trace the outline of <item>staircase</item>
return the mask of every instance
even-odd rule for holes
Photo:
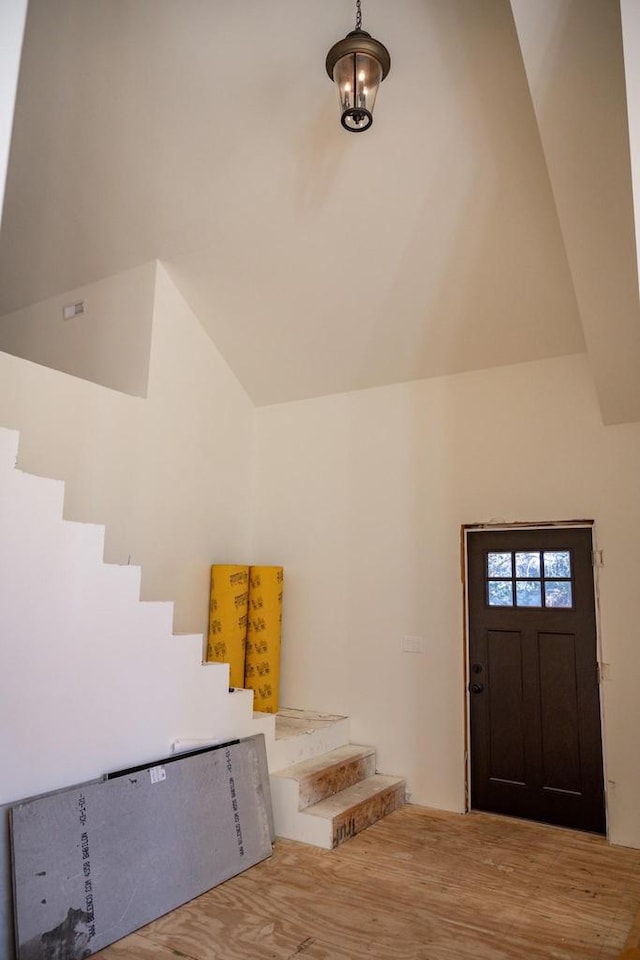
[[[375,773],[375,750],[350,744],[348,718],[284,709],[276,716],[252,712],[253,691],[228,689],[228,666],[202,662],[203,637],[172,635],[173,604],[140,600],[140,567],[103,563],[104,527],[63,519],[64,483],[34,476],[15,469],[19,434],[0,428],[0,644],[4,668],[0,673],[0,767],[9,772],[0,787],[0,804],[103,775],[104,771],[142,763],[174,751],[260,732],[265,734],[277,834],[330,849],[404,803],[404,781]],[[6,857],[0,841],[0,871]]]
[[[104,526],[63,519],[64,483],[16,470],[18,433],[0,427],[0,770],[0,958],[13,957],[10,872],[6,805],[24,798],[102,776],[106,772],[153,761],[168,754],[172,743],[178,735],[221,741],[261,732],[273,737],[274,719],[254,716],[252,690],[228,692],[228,665],[202,662],[202,635],[173,635],[173,604],[140,600],[140,567],[103,563]]]
[[[173,604],[140,600],[140,567],[103,563],[104,526],[63,519],[64,483],[28,474],[15,467],[19,434],[0,428],[0,704],[0,804],[97,777],[108,771],[166,756],[177,735],[220,741],[269,730],[268,720],[254,717],[252,691],[229,692],[227,664],[202,664],[203,640],[202,635],[173,635]]]
[[[272,800],[276,835],[330,849],[351,838],[371,824],[397,809],[405,803],[405,782],[401,778],[377,774],[375,748],[348,743],[348,718],[283,709],[276,717],[275,741],[270,759]]]

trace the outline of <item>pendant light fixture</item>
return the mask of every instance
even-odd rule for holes
[[[378,87],[390,71],[390,55],[385,46],[362,29],[361,0],[356,0],[356,27],[343,39],[334,44],[327,55],[326,62],[327,73],[337,86],[341,112],[341,124],[347,131],[360,132],[369,128],[373,121],[373,109]]]

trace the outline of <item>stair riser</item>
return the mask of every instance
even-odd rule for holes
[[[332,828],[332,846],[335,847],[354,836],[375,822],[399,808],[405,803],[405,787],[404,783],[385,790],[375,796],[368,799],[333,819]]]
[[[373,752],[370,756],[359,758],[330,767],[300,782],[299,793],[299,809],[302,810],[311,805],[336,794],[360,781],[375,774],[375,755]]]
[[[340,720],[329,725],[325,728],[283,739],[276,739],[269,755],[270,770],[281,770],[293,764],[304,761],[348,744],[350,737],[350,722],[348,718],[341,718]]]

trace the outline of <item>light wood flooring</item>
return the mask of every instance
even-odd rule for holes
[[[640,901],[640,851],[608,845],[604,838],[484,814],[452,815],[407,805],[331,852],[286,840],[277,840],[273,857],[99,953],[101,960],[420,960],[611,960],[636,942],[632,933]]]

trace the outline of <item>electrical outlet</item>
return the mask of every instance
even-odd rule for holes
[[[408,653],[424,653],[424,639],[420,636],[403,636],[402,641],[402,651]]]

